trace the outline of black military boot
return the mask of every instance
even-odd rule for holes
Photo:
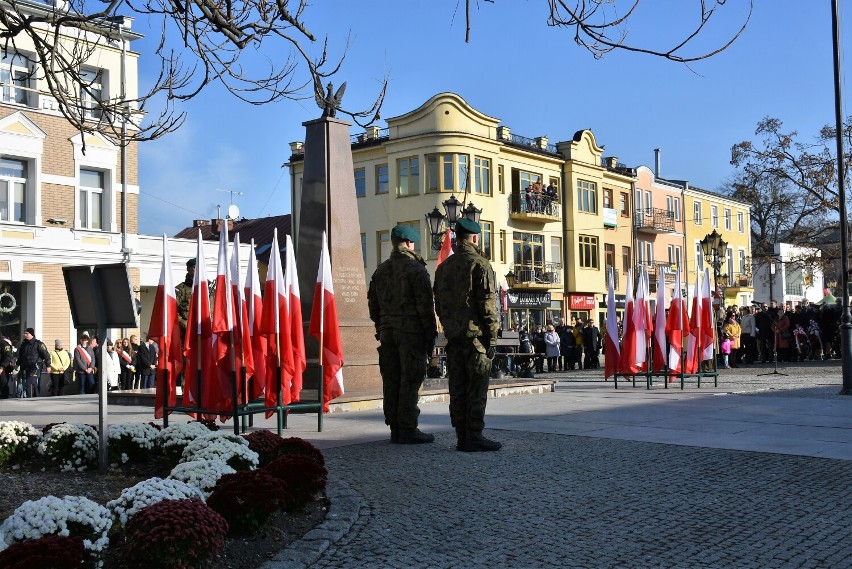
[[[460,451],[464,450],[466,439],[466,430],[463,428],[456,428],[457,440],[456,450]]]
[[[390,428],[391,432],[390,438],[390,442],[396,444],[400,442],[400,432],[399,428],[395,426],[391,426]]]
[[[421,432],[418,428],[410,431],[400,431],[398,442],[400,444],[415,444],[432,443],[434,440],[434,435]]]
[[[482,436],[481,432],[477,433],[472,433],[468,432],[463,446],[460,450],[464,452],[486,452],[499,450],[503,445],[499,442],[490,440]]]

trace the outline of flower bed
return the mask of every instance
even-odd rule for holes
[[[223,461],[219,460],[199,459],[180,463],[173,468],[168,478],[181,481],[200,490],[206,499],[209,496],[219,479],[226,474],[232,474],[236,471]]]
[[[52,569],[77,569],[83,564],[85,553],[84,543],[81,537],[71,537],[48,535],[42,537],[14,543],[6,549],[0,552],[0,567],[7,569],[21,569],[44,568],[48,567]]]
[[[183,452],[181,463],[193,460],[218,460],[226,463],[235,470],[254,470],[258,464],[258,455],[248,447],[248,442],[243,437],[232,435],[225,436],[219,433],[213,433],[199,437],[188,444]]]
[[[97,565],[109,541],[108,533],[112,525],[112,521],[109,511],[102,506],[86,498],[77,496],[68,496],[61,498],[54,496],[47,496],[35,501],[27,501],[15,510],[15,512],[0,525],[0,549],[4,549],[14,543],[50,535],[79,537],[83,539],[84,548],[90,561]]]
[[[41,434],[38,430],[28,423],[17,421],[4,421],[0,423],[0,466],[19,464],[35,451]]]
[[[171,425],[161,430],[158,434],[157,440],[160,447],[165,454],[176,459],[180,458],[186,446],[194,439],[205,435],[211,432],[205,425],[197,422],[189,422],[191,423]]]
[[[242,471],[222,476],[207,501],[207,505],[223,516],[228,522],[231,534],[254,534],[274,512],[285,508],[291,499],[285,486],[279,480],[263,471]]]
[[[82,471],[96,465],[98,453],[99,443],[97,432],[93,427],[83,424],[59,423],[52,426],[43,436],[38,445],[38,451],[43,455],[59,466],[60,470],[64,472],[77,470]]]
[[[149,424],[126,423],[122,424],[109,425],[108,430],[109,460],[111,465],[124,464],[130,461],[138,462],[147,460],[156,448],[159,431]]]
[[[122,526],[126,525],[129,519],[137,512],[148,506],[164,500],[177,500],[191,498],[203,499],[203,495],[200,490],[179,480],[165,479],[155,477],[141,482],[130,488],[123,490],[120,497],[107,503],[114,516]]]
[[[308,456],[299,454],[292,454],[279,457],[261,470],[263,472],[280,480],[289,493],[289,500],[286,507],[288,511],[301,509],[308,503],[316,499],[319,494],[325,490],[327,479],[327,471],[325,467],[316,463],[314,459]]]

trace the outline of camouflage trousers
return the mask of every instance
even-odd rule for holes
[[[480,343],[475,339],[449,341],[446,348],[450,401],[450,413],[452,425],[457,429],[465,429],[467,433],[479,434],[484,428],[484,419],[491,368],[491,361],[486,355]]]
[[[417,405],[420,388],[426,375],[428,342],[421,335],[395,330],[385,329],[379,333],[380,346],[378,350],[379,354],[379,364],[383,385],[383,407],[386,424],[392,428],[404,431],[411,431],[417,428],[420,411]]]

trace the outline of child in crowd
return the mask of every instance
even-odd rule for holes
[[[721,344],[721,352],[723,355],[723,366],[726,370],[732,368],[729,364],[729,357],[731,353],[733,344],[731,340],[727,335],[723,335],[723,340]]]

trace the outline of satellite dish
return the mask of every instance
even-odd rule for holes
[[[240,211],[237,205],[235,204],[231,204],[228,209],[228,218],[232,219],[236,219],[240,216]]]

